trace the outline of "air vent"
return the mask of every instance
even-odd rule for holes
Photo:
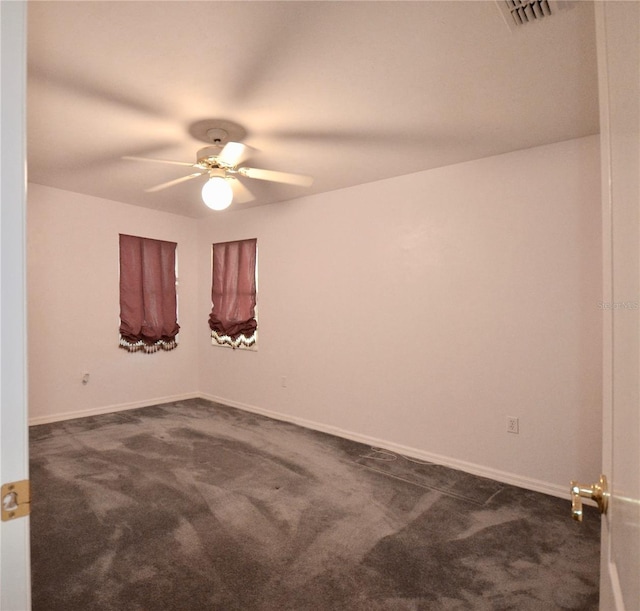
[[[573,2],[551,0],[495,0],[509,28],[514,30],[531,23],[540,21],[547,17],[557,13],[561,9],[569,8]]]
[[[551,15],[551,11],[548,0],[503,0],[503,3],[506,5],[512,19],[516,26],[529,23]]]

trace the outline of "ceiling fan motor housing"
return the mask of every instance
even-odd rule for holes
[[[204,169],[210,169],[214,167],[219,167],[217,162],[217,158],[221,151],[223,147],[220,145],[210,146],[204,147],[198,150],[197,155],[197,164],[201,165]]]

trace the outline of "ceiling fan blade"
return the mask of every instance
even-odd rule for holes
[[[252,151],[251,147],[241,143],[235,142],[228,142],[223,148],[218,157],[218,161],[225,165],[232,167],[236,166],[249,157]]]
[[[146,192],[151,193],[159,191],[164,189],[181,183],[203,175],[206,173],[204,172],[200,172],[178,178],[155,186],[144,190]]]
[[[169,164],[184,166],[189,167],[194,167],[194,164],[186,162],[159,159],[131,156],[123,156],[122,159],[136,161],[151,162]]]
[[[313,181],[313,177],[297,174],[289,173],[253,168],[243,167],[238,169],[238,172],[243,176],[251,178],[276,182],[307,187],[312,185]]]
[[[255,199],[255,198],[249,189],[238,179],[234,178],[231,182],[232,187],[233,191],[233,201],[239,203],[239,204],[246,203]]]

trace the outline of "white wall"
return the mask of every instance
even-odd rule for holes
[[[30,422],[35,423],[153,403],[157,400],[196,394],[198,383],[195,362],[197,329],[196,319],[197,271],[195,220],[187,218],[37,185],[31,183],[28,188],[28,345]],[[149,354],[127,352],[118,347],[119,307],[119,232],[178,242],[180,344],[174,351]],[[90,372],[90,383],[84,387],[80,381],[84,372]]]
[[[555,494],[565,494],[571,478],[590,480],[600,467],[601,401],[601,269],[598,141],[595,136],[437,169],[269,206],[225,212],[199,223],[200,298],[198,320],[207,318],[210,299],[210,243],[257,236],[259,252],[259,347],[257,353],[213,347],[205,333],[199,335],[200,391],[212,398],[366,441],[379,442],[402,451]],[[506,415],[520,418],[520,435],[506,434]]]
[[[200,221],[30,184],[28,203],[29,388],[32,423],[147,404],[173,398],[200,395],[400,451],[553,494],[565,495],[570,478],[589,480],[600,466],[601,314],[599,163],[597,136],[437,169],[264,207],[228,210]],[[149,355],[128,353],[118,348],[118,233],[128,233],[178,242],[180,345],[175,351]],[[254,352],[211,347],[207,324],[210,305],[210,243],[257,236],[259,252],[259,348]],[[520,418],[520,435],[506,434],[506,415]],[[89,386],[80,384],[83,372],[92,374]]]

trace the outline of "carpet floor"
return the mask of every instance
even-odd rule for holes
[[[583,524],[572,521],[567,501],[378,450],[354,442],[196,399],[110,414],[31,427],[32,541],[32,591],[34,611],[334,611],[397,611],[454,609],[507,610],[598,609],[599,516],[588,506]]]

